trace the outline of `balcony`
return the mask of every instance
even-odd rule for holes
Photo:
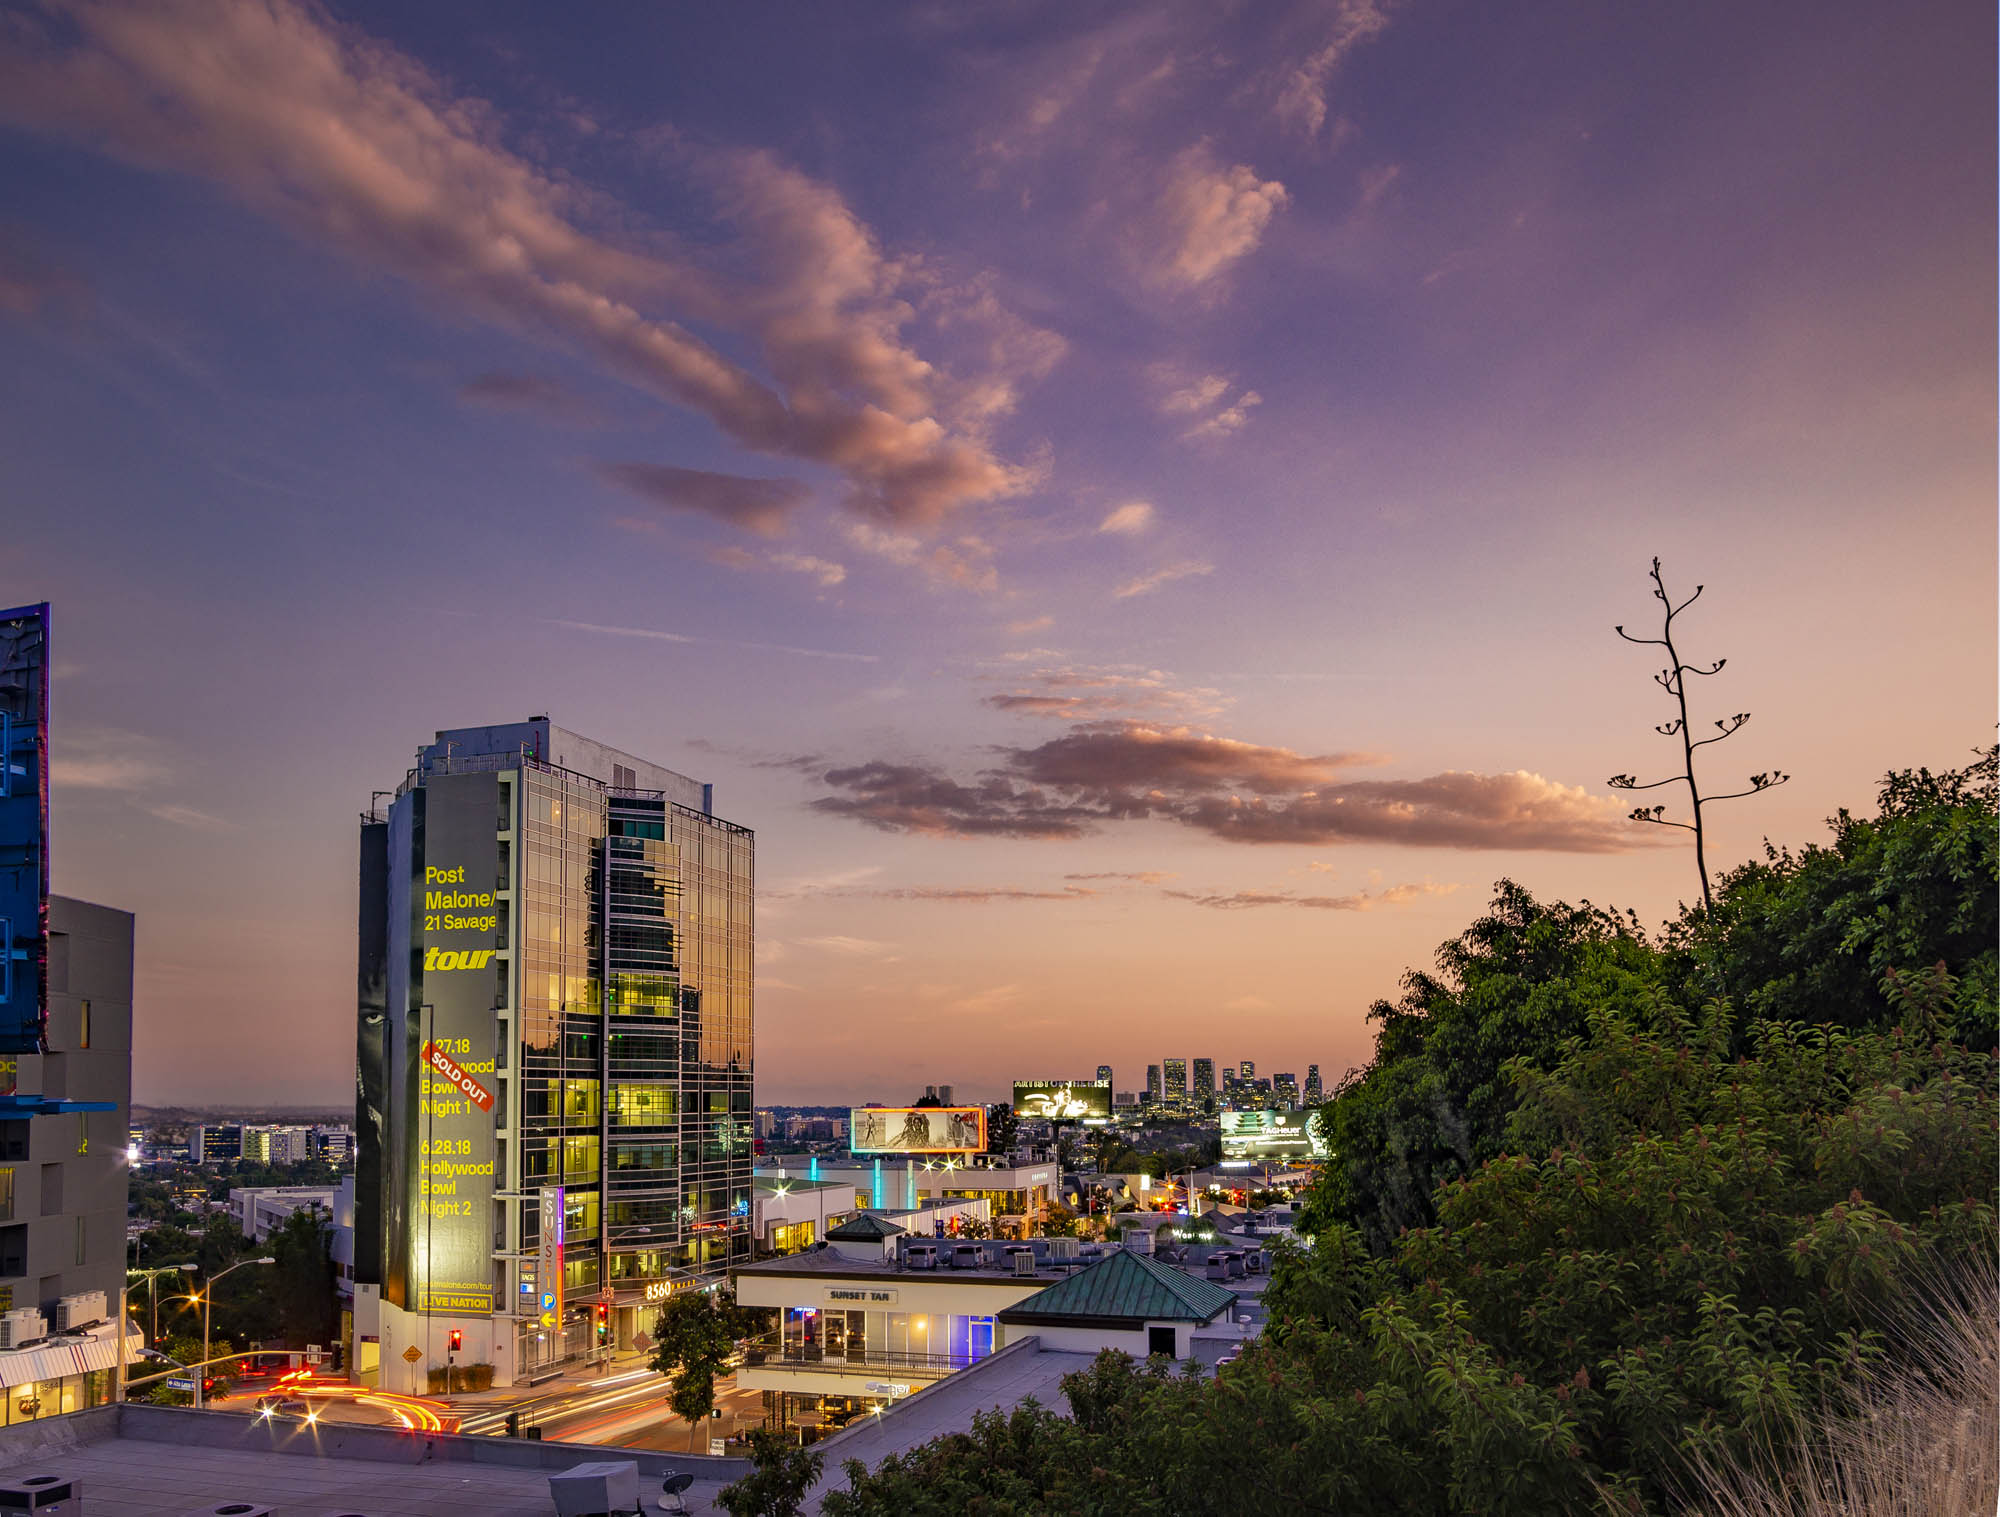
[[[902,1353],[857,1346],[828,1351],[816,1345],[784,1344],[774,1337],[747,1341],[743,1347],[743,1368],[868,1377],[936,1380],[972,1366],[981,1357],[968,1354]]]

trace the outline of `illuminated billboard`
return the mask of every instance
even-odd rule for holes
[[[410,1132],[417,1161],[409,1241],[409,1311],[480,1316],[494,1311],[492,1276],[496,1074],[496,1000],[503,1000],[505,960],[497,957],[501,919],[496,897],[499,863],[496,829],[499,789],[494,773],[431,777],[411,798],[419,800],[409,883],[410,999],[418,1101]],[[550,1294],[550,1282],[539,1278],[540,1294]]]
[[[850,1109],[850,1147],[854,1153],[941,1154],[982,1152],[986,1147],[986,1109],[974,1107],[896,1108],[867,1107]]]
[[[47,603],[0,612],[0,1053],[35,1053],[43,1050],[46,1024],[49,871],[48,700],[48,609]]]
[[[1017,1081],[1013,1084],[1013,1111],[1016,1117],[1047,1120],[1095,1122],[1108,1121],[1111,1115],[1112,1091],[1110,1083],[1094,1081]]]
[[[1220,1136],[1222,1152],[1227,1159],[1323,1159],[1329,1156],[1316,1111],[1225,1111],[1220,1114]]]

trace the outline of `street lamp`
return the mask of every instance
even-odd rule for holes
[[[205,1403],[203,1390],[209,1356],[210,1313],[215,1285],[236,1269],[249,1265],[270,1265],[276,1262],[275,1258],[268,1256],[262,1258],[239,1261],[209,1278],[202,1289],[189,1298],[191,1302],[199,1300],[203,1307],[203,1346],[201,1360],[193,1378],[194,1404],[196,1409],[201,1409]]]
[[[200,1267],[192,1261],[153,1268],[127,1268],[128,1279],[127,1292],[132,1288],[131,1277],[141,1277],[149,1287],[150,1343],[157,1349],[158,1332],[157,1321],[157,1281],[159,1277],[181,1272],[194,1273]]]

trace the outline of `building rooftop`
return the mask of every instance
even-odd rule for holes
[[[905,1233],[907,1229],[873,1212],[862,1212],[829,1230],[826,1236],[829,1241],[879,1241]]]
[[[1139,1253],[1121,1250],[1074,1274],[1016,1306],[1001,1310],[998,1318],[1006,1324],[1137,1324],[1149,1321],[1185,1321],[1207,1323],[1236,1301],[1238,1295],[1222,1284],[1195,1277],[1173,1266]]]
[[[548,1478],[553,1470],[599,1460],[629,1460],[639,1464],[641,1493],[655,1503],[666,1468],[695,1470],[698,1481],[685,1497],[690,1514],[716,1512],[715,1492],[748,1467],[744,1461],[559,1443],[527,1445],[514,1440],[414,1434],[342,1423],[314,1429],[269,1425],[236,1413],[129,1405],[106,1407],[0,1430],[0,1487],[25,1476],[49,1475],[79,1483],[80,1509],[90,1513],[207,1514],[237,1502],[247,1511],[275,1510],[291,1517],[435,1517],[442,1513],[479,1513],[502,1517],[547,1517],[554,1509]]]

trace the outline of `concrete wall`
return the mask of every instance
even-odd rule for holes
[[[582,1463],[611,1459],[636,1462],[642,1477],[656,1477],[674,1469],[694,1470],[698,1480],[731,1481],[750,1471],[750,1460],[680,1452],[660,1453],[606,1446],[408,1432],[398,1428],[326,1422],[309,1429],[295,1423],[281,1424],[242,1414],[126,1403],[0,1430],[0,1467],[37,1455],[110,1438],[167,1445],[192,1445],[298,1457],[335,1457],[405,1464],[458,1462],[517,1468],[560,1470]]]
[[[26,1227],[26,1268],[21,1274],[0,1280],[16,1307],[37,1306],[52,1315],[59,1297],[94,1290],[104,1292],[108,1308],[115,1309],[124,1283],[130,1104],[133,938],[132,914],[55,895],[50,904],[48,1053],[20,1056],[17,1087],[23,1092],[114,1104],[112,1111],[52,1115],[28,1120],[26,1155],[0,1161],[13,1172],[12,1214],[4,1223]]]
[[[1106,1348],[1120,1350],[1142,1361],[1148,1356],[1149,1326],[1173,1327],[1175,1334],[1175,1359],[1185,1359],[1192,1356],[1192,1337],[1198,1329],[1193,1323],[1150,1323],[1143,1327],[1127,1331],[1104,1329],[1052,1326],[1039,1324],[1027,1329],[1039,1337],[1045,1350],[1094,1354]]]

